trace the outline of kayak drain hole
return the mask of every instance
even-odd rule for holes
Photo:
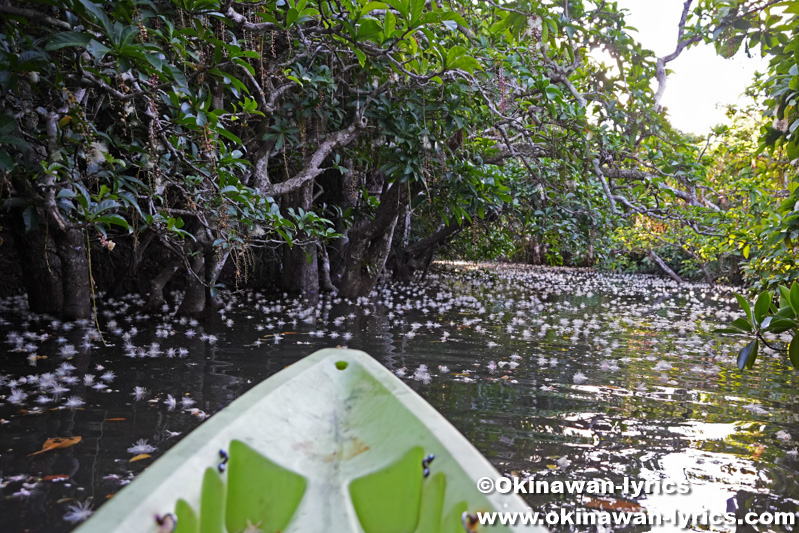
[[[335,364],[336,368],[339,370],[344,370],[348,367],[348,363],[345,361],[337,361]]]

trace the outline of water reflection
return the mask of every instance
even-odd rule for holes
[[[778,357],[761,356],[755,369],[742,375],[733,365],[738,340],[721,338],[710,331],[736,314],[729,291],[698,286],[677,287],[668,281],[642,276],[610,276],[584,271],[505,267],[482,269],[449,265],[450,273],[431,277],[426,287],[388,285],[356,304],[328,297],[317,305],[284,297],[273,300],[257,293],[234,294],[218,317],[205,324],[141,313],[137,296],[103,303],[101,318],[105,342],[88,336],[92,324],[69,325],[25,313],[18,298],[2,302],[1,340],[6,340],[0,392],[0,466],[4,531],[69,531],[75,525],[63,519],[71,504],[90,501],[96,508],[151,463],[152,458],[132,462],[128,449],[143,438],[155,448],[155,459],[209,416],[263,379],[321,347],[345,345],[367,351],[404,379],[447,417],[503,473],[552,480],[610,480],[621,487],[625,480],[691,483],[689,495],[614,495],[633,510],[640,506],[651,513],[725,511],[732,501],[744,511],[797,510],[797,401],[795,372]],[[596,509],[598,499],[576,494],[529,495],[530,504],[540,510]],[[32,456],[49,437],[82,436],[80,444]],[[70,389],[57,399],[41,380],[49,372]],[[105,389],[93,387],[108,370],[116,374]],[[76,368],[64,376],[54,374],[65,359]],[[72,395],[86,404],[71,410],[64,403]],[[187,396],[196,402],[187,410],[178,403]],[[134,387],[148,389],[137,401]],[[168,394],[179,406],[169,411]],[[554,530],[586,530],[575,526]]]

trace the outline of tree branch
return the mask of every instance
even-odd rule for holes
[[[269,185],[261,192],[265,195],[275,197],[284,195],[297,189],[320,174],[324,170],[321,166],[325,159],[339,146],[346,146],[355,139],[366,126],[366,119],[360,115],[346,129],[335,132],[327,136],[311,157],[306,166],[295,176],[284,182]],[[268,178],[262,175],[255,175],[254,183],[268,183]],[[258,172],[265,172],[264,168],[259,168]]]
[[[690,9],[693,0],[686,0],[684,4],[682,13],[678,27],[678,38],[675,50],[671,54],[656,59],[656,78],[658,82],[658,87],[654,97],[655,109],[659,111],[663,108],[660,103],[665,91],[667,81],[666,64],[676,59],[686,47],[701,40],[701,36],[696,35],[690,39],[684,41],[683,38],[685,30],[685,26]]]
[[[645,181],[652,180],[658,178],[653,174],[638,170],[610,168],[599,169],[603,175],[609,178],[616,178],[628,180]],[[695,207],[706,207],[721,212],[720,208],[711,202],[707,201],[701,202],[693,195],[689,193],[675,188],[661,181],[657,181],[657,186],[661,189],[669,191],[677,197],[689,204]]]
[[[227,10],[225,14],[232,20],[246,30],[255,33],[263,33],[269,31],[283,31],[283,28],[273,23],[263,22],[265,23],[253,23],[247,20],[245,16],[235,11],[231,5]]]
[[[62,232],[68,230],[68,224],[61,215],[56,200],[56,178],[55,174],[47,172],[42,181],[42,186],[44,190],[44,205],[50,218]],[[58,138],[58,128],[57,124],[59,115],[53,112],[48,113],[41,108],[37,111],[46,119],[45,126],[46,126],[47,140],[48,161],[50,164],[59,162],[61,154],[60,145]]]
[[[683,281],[657,254],[652,250],[650,250],[649,257],[670,277],[678,283],[682,285]]]
[[[69,30],[72,28],[69,23],[49,16],[37,11],[16,7],[12,5],[4,5],[0,4],[0,13],[13,16],[22,17],[29,21],[42,23],[65,30]]]
[[[498,164],[506,159],[524,156],[531,157],[548,157],[552,155],[545,147],[536,144],[518,143],[509,144],[497,144],[495,147],[499,149],[498,153],[482,158],[485,164]]]

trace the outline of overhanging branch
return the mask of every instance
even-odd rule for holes
[[[4,5],[0,4],[0,13],[13,16],[22,17],[31,22],[36,22],[65,30],[69,30],[72,28],[69,23],[44,14],[39,11],[31,10],[13,6],[14,5]]]
[[[657,180],[658,177],[653,174],[639,170],[610,168],[600,168],[601,174],[608,178],[615,178],[636,181],[644,181]],[[695,207],[706,207],[720,212],[722,210],[712,202],[705,200],[700,202],[694,195],[671,186],[659,180],[655,182],[659,188],[670,192],[678,198]]]
[[[284,182],[266,185],[262,193],[267,196],[276,197],[284,195],[296,190],[309,181],[313,179],[323,172],[322,164],[335,148],[347,145],[355,139],[366,126],[366,119],[359,115],[348,127],[328,135],[315,151],[306,165],[298,174]],[[258,183],[268,184],[268,178],[263,175],[255,175],[253,182]],[[256,166],[256,172],[265,172],[266,169],[260,166]]]
[[[553,154],[543,146],[525,143],[514,143],[510,145],[506,144],[499,144],[494,147],[500,150],[496,153],[483,158],[484,163],[489,164],[497,164],[507,159],[526,156],[529,157],[549,157]]]

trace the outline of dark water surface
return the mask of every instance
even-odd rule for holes
[[[726,511],[731,499],[741,508],[756,512],[799,510],[797,442],[799,435],[798,376],[782,358],[762,353],[754,370],[741,374],[734,366],[734,355],[742,343],[710,332],[739,313],[727,289],[698,285],[681,287],[654,277],[611,275],[573,270],[495,266],[478,269],[466,264],[446,266],[423,285],[388,285],[357,304],[328,299],[315,306],[287,298],[272,299],[255,293],[234,294],[220,315],[198,325],[166,315],[144,315],[139,296],[103,301],[99,311],[105,343],[93,337],[94,323],[65,324],[26,312],[23,298],[0,301],[0,531],[70,531],[83,506],[97,507],[210,415],[277,371],[320,348],[340,345],[364,350],[396,372],[456,426],[503,473],[552,480],[668,481],[690,484],[690,495],[647,494],[637,498],[616,494],[614,499],[565,494],[529,496],[528,501],[538,510],[589,509],[602,505],[654,513]],[[82,437],[75,445],[33,454],[54,437]],[[793,531],[793,527],[759,526],[738,531]],[[563,527],[555,530],[589,531],[587,526]],[[129,461],[144,451],[153,457]],[[724,529],[697,525],[690,530]],[[168,394],[178,402],[170,411]],[[182,407],[181,397],[195,401]]]

